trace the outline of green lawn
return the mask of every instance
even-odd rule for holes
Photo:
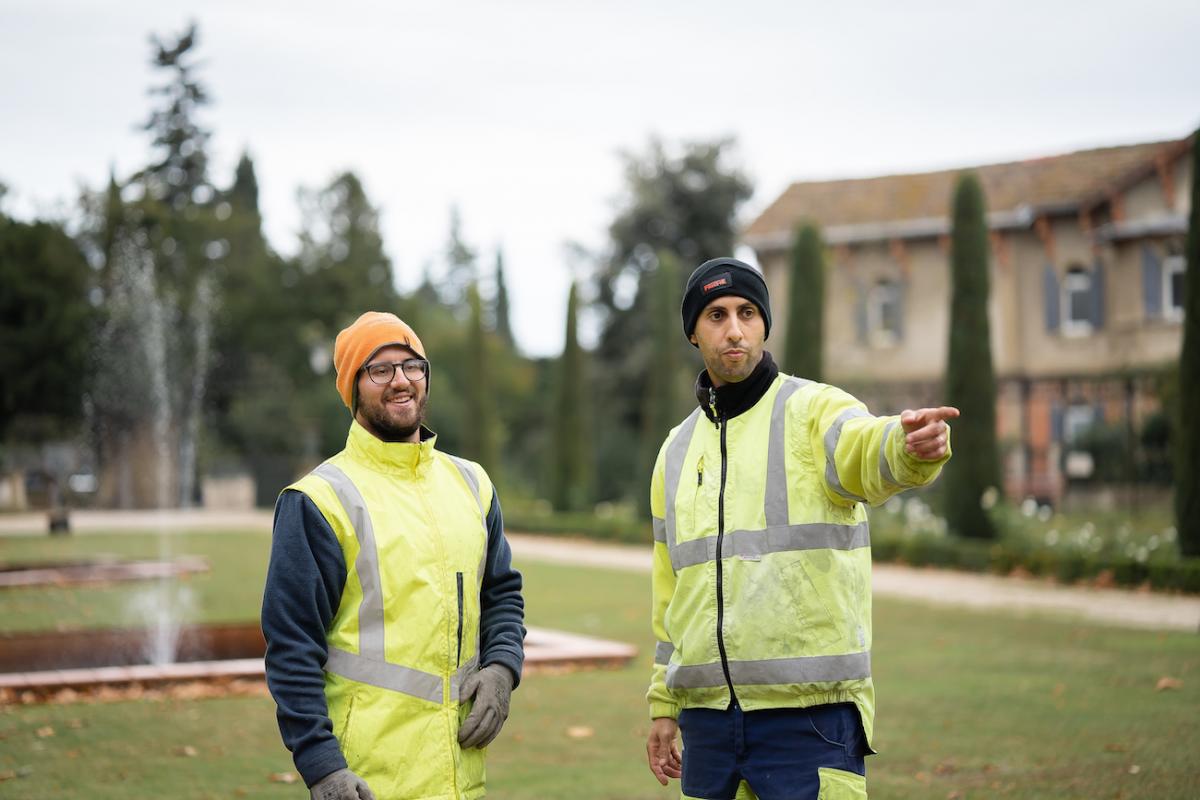
[[[874,665],[879,697],[876,756],[867,761],[873,798],[1155,798],[1194,798],[1200,767],[1200,636],[1141,632],[945,609],[883,599],[876,604]],[[270,782],[268,775],[290,770],[290,758],[279,743],[268,697],[186,701],[169,700],[0,708],[0,770],[27,771],[28,777],[0,781],[0,798],[154,798],[306,797],[301,787]],[[660,790],[644,765],[644,690],[648,672],[647,575],[523,562],[530,623],[639,643],[644,653],[629,670],[528,676],[514,697],[512,717],[489,757],[490,791],[497,798],[660,798],[677,796],[677,791]],[[190,581],[207,620],[255,617],[268,542],[264,534],[181,535],[174,552],[209,555],[215,571]],[[115,586],[90,590],[0,593],[0,617],[6,629],[107,624],[128,588]],[[129,536],[1,541],[0,559],[75,557],[84,551],[152,555],[158,550],[151,537]],[[1154,691],[1163,675],[1183,681],[1178,690]],[[571,728],[591,728],[591,735],[571,737]]]

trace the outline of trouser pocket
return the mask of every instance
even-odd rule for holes
[[[867,800],[866,781],[865,776],[838,769],[822,767],[818,769],[819,785],[818,800]]]

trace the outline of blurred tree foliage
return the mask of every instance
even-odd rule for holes
[[[62,422],[83,418],[101,481],[100,503],[133,507],[162,501],[149,486],[169,472],[170,505],[198,499],[197,474],[248,471],[255,477],[258,504],[270,505],[282,487],[343,446],[351,416],[335,390],[332,349],[336,333],[366,310],[394,311],[419,332],[431,360],[429,420],[442,449],[480,461],[512,502],[526,506],[539,497],[589,514],[596,500],[630,501],[647,493],[649,469],[658,445],[691,404],[689,386],[699,365],[678,324],[682,279],[700,260],[733,252],[736,210],[751,194],[750,183],[730,162],[733,143],[723,140],[670,148],[653,139],[644,153],[625,155],[625,189],[604,251],[572,287],[564,354],[557,358],[529,359],[515,346],[507,281],[516,266],[469,241],[460,210],[451,207],[447,241],[414,290],[401,294],[380,231],[379,212],[360,176],[347,170],[297,194],[302,223],[294,256],[275,251],[264,234],[254,158],[245,151],[226,182],[210,174],[210,131],[200,121],[210,96],[198,73],[199,32],[193,24],[174,37],[151,38],[151,61],[159,77],[151,92],[146,167],[83,194],[71,241],[62,224],[0,222],[3,425],[18,419],[12,409],[38,407]],[[599,334],[595,356],[582,349],[580,330]],[[494,256],[494,275],[479,276],[479,264]]]
[[[751,181],[733,164],[733,140],[685,143],[676,150],[653,138],[643,153],[624,153],[624,189],[616,215],[610,226],[606,252],[598,258],[591,309],[599,326],[592,394],[599,415],[594,430],[597,469],[595,491],[597,500],[638,500],[648,492],[649,473],[645,470],[646,453],[662,442],[670,427],[655,431],[669,418],[672,426],[684,417],[692,403],[691,390],[663,396],[664,410],[652,425],[647,415],[651,406],[643,396],[647,386],[671,381],[687,387],[702,365],[683,333],[679,313],[684,279],[697,265],[710,258],[733,255],[737,232],[736,212],[752,193]],[[674,259],[678,269],[675,287],[660,287],[670,295],[655,300],[655,276],[664,258]],[[667,309],[674,334],[675,357],[664,364],[661,324]],[[643,387],[643,391],[622,391],[621,387]]]
[[[77,430],[82,416],[81,396],[89,384],[92,369],[87,342],[96,312],[89,299],[92,277],[90,268],[78,246],[59,225],[46,222],[20,223],[0,213],[0,445],[11,439],[33,440],[51,438]]]

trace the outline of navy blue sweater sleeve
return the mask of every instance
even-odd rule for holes
[[[480,597],[481,615],[481,654],[480,665],[501,664],[510,669],[514,677],[514,688],[520,681],[524,656],[523,642],[525,634],[521,574],[512,566],[511,549],[504,535],[502,512],[497,494],[493,491],[492,502],[487,515],[488,543]]]
[[[342,548],[325,518],[309,497],[297,491],[285,491],[277,502],[268,572],[264,592],[261,621],[266,644],[265,667],[268,686],[277,706],[277,718],[283,742],[291,752],[298,772],[309,787],[325,776],[347,766],[332,729],[325,696],[323,665],[327,658],[326,632],[338,607],[347,574]]]

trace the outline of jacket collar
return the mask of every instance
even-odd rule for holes
[[[345,450],[354,460],[375,471],[390,474],[406,474],[423,473],[432,461],[436,442],[436,434],[423,425],[420,430],[420,439],[419,443],[397,442],[384,442],[365,429],[356,421],[352,421]]]
[[[778,369],[770,353],[764,350],[762,358],[752,373],[744,380],[714,388],[707,369],[701,371],[695,382],[695,390],[698,403],[710,421],[717,422],[721,418],[728,420],[752,408],[768,390],[779,373]]]

